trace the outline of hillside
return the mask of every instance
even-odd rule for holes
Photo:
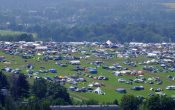
[[[171,9],[173,0],[115,0],[57,0],[32,0],[28,1],[22,0],[2,0],[0,6],[0,29],[4,30],[8,29],[16,31],[22,31],[32,33],[37,33],[41,39],[49,40],[52,39],[58,41],[82,41],[86,40],[89,41],[93,41],[97,40],[100,41],[104,41],[107,39],[122,42],[138,41],[143,42],[165,42],[174,41],[175,29],[174,27],[175,23],[175,11]]]
[[[39,19],[46,22],[57,22],[65,24],[80,24],[99,23],[104,22],[102,23],[122,22],[129,23],[127,22],[133,23],[131,22],[144,23],[151,23],[157,21],[161,21],[157,18],[162,17],[168,17],[168,19],[172,20],[172,19],[169,14],[163,11],[166,7],[161,6],[160,3],[164,3],[171,2],[171,0],[138,0],[107,0],[109,1],[103,0],[70,0],[51,0],[53,1],[47,0],[32,0],[28,1],[20,0],[3,0],[2,3],[4,5],[0,5],[1,9],[10,9],[7,11],[13,12],[14,15],[18,16],[22,19],[26,19],[28,23],[32,23],[29,19],[31,18],[36,20],[39,21]],[[21,16],[25,14],[27,16]],[[23,20],[20,22],[22,23]]]

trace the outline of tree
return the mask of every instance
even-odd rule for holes
[[[3,110],[3,108],[0,104],[0,110]]]
[[[54,105],[68,105],[70,103],[66,102],[63,98],[57,98],[53,100],[51,98],[50,101],[51,103],[49,104]]]
[[[1,90],[5,88],[8,88],[9,86],[6,76],[1,72],[0,73],[0,105],[4,106],[5,101],[5,97],[3,92]]]
[[[65,87],[61,86],[58,82],[49,82],[48,84],[47,95],[46,96],[51,99],[51,100],[55,102],[54,100],[59,100],[63,99],[65,103],[63,104],[71,104],[72,103],[69,95]]]
[[[116,98],[113,102],[114,105],[118,105],[118,100]]]
[[[139,108],[139,104],[140,104],[137,97],[136,97],[132,95],[124,95],[121,100],[120,107],[121,110],[138,110]]]
[[[4,88],[8,88],[8,82],[6,77],[2,72],[1,70],[0,72],[0,89]]]
[[[16,110],[16,107],[15,102],[12,98],[11,96],[6,96],[5,99],[5,107],[4,105],[5,110]]]
[[[42,101],[42,105],[44,109],[45,110],[51,110],[50,105],[49,99],[48,101],[47,99]]]
[[[36,79],[34,82],[34,84],[32,88],[32,93],[33,91],[34,95],[41,99],[42,97],[43,99],[46,95],[47,89],[47,84],[46,80],[42,79]]]
[[[27,79],[26,81],[26,76],[23,74],[18,74],[20,75],[16,78],[14,78],[14,79],[11,91],[12,91],[12,94],[15,99],[15,100],[19,98],[28,97],[29,93],[29,85]]]
[[[1,92],[0,95],[0,105],[3,106],[4,106],[5,102],[5,97]]]
[[[36,100],[31,101],[33,102],[29,102],[25,104],[20,104],[20,106],[18,106],[17,110],[51,110],[50,107],[50,102],[46,101],[47,100],[42,101]]]
[[[161,98],[160,96],[161,102],[161,106],[162,110],[174,110],[175,108],[175,102],[171,97],[163,96]]]
[[[22,34],[16,37],[15,40],[16,41],[21,41],[21,40],[29,42],[30,41],[34,41],[33,36],[34,35],[25,33],[23,34]]]
[[[146,102],[144,104],[144,109],[147,110],[174,110],[175,108],[175,104],[174,106],[175,102],[171,97],[163,96],[155,95],[157,96],[153,96],[146,100]]]

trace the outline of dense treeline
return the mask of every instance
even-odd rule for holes
[[[72,104],[72,102],[68,93],[66,89],[58,83],[56,82],[49,82],[43,79],[36,79],[33,84],[29,84],[29,82],[24,74],[14,74],[7,77],[1,72],[0,73],[0,110],[50,110],[50,105],[65,105]]]
[[[77,26],[70,28],[62,26],[53,25],[41,26],[36,26],[29,28],[25,29],[29,32],[37,32],[40,37],[41,38],[49,40],[52,38],[53,40],[60,41],[105,41],[109,39],[116,42],[129,42],[133,41],[142,42],[174,42],[175,40],[175,28],[171,29],[173,27],[168,28],[161,25],[157,26],[152,25],[136,24],[124,24],[118,23],[116,24],[108,24],[110,25],[103,24],[91,25],[81,26]]]
[[[124,95],[121,100],[120,107],[121,110],[174,110],[175,108],[175,100],[173,100],[173,98],[166,96],[161,96],[157,95],[149,97],[150,98],[145,99],[142,97],[136,97],[132,95]]]
[[[156,22],[156,23],[163,22],[168,23],[173,20],[174,15],[173,11],[171,11],[167,10],[167,7],[163,6],[162,3],[172,2],[174,0],[124,0],[126,1],[120,0],[107,0],[109,1],[103,0],[51,0],[53,1],[47,0],[32,0],[28,1],[14,0],[1,0],[0,9],[5,11],[0,12],[0,19],[1,23],[6,23],[6,22],[24,24],[34,24],[38,23],[41,24],[45,23],[56,22],[60,24],[74,25],[104,23],[122,22],[127,23],[141,23],[150,24]],[[10,9],[7,11],[5,10]]]
[[[29,84],[29,82],[27,78],[24,74],[13,74],[7,77],[6,75],[1,72],[0,73],[0,110],[51,110],[50,106],[53,105],[70,105],[74,104],[79,105],[96,105],[100,104],[102,103],[100,103],[94,99],[78,101],[71,99],[66,89],[57,82],[51,82],[41,78],[39,79],[34,80],[34,82]],[[175,100],[173,100],[173,98],[166,96],[161,96],[157,95],[146,98],[142,97],[141,96],[137,97],[133,95],[124,95],[119,103],[117,99],[112,102],[104,103],[103,104],[108,105],[109,105],[113,104],[118,105],[121,110],[174,110],[175,108]]]
[[[26,42],[34,41],[34,38],[32,34],[26,34],[14,35],[16,34],[12,35],[1,35],[0,33],[0,41],[28,41]]]
[[[51,40],[60,41],[105,41],[109,39],[110,40],[117,42],[122,42],[120,43],[127,42],[135,41],[140,42],[174,42],[175,40],[175,30],[173,21],[171,25],[164,25],[158,24],[160,25],[132,24],[115,23],[111,24],[96,24],[92,25],[76,26],[72,27],[62,26],[58,24],[54,23],[42,25],[36,25],[38,24],[28,27],[21,27],[20,25],[20,29],[16,24],[16,26],[10,27],[10,29],[17,31],[25,31],[31,33],[37,33],[38,37],[38,39],[47,40]],[[32,41],[34,40],[31,34],[23,34],[19,35],[15,36],[17,37],[9,36],[1,36],[0,34],[0,40],[19,41],[19,40]]]
[[[6,30],[6,29],[10,30],[36,33],[40,36],[38,40],[48,40],[52,39],[58,41],[105,41],[108,39],[118,42],[128,42],[132,41],[147,42],[161,42],[165,41],[168,42],[175,41],[175,11],[164,5],[164,3],[173,2],[173,0],[109,0],[58,0],[36,0],[25,1],[17,0],[2,0],[0,6],[0,29]],[[6,39],[10,40],[12,38],[6,38]]]

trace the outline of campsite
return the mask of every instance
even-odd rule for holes
[[[137,43],[119,44],[108,41],[106,43],[94,42],[43,42],[39,41],[33,42],[26,42],[22,41],[20,42],[0,42],[0,69],[5,72],[6,75],[23,73],[27,76],[30,83],[33,83],[33,79],[43,78],[49,81],[56,81],[65,86],[69,92],[71,97],[77,100],[83,100],[94,99],[102,103],[107,103],[112,101],[117,98],[117,99],[121,99],[124,94],[133,94],[139,96],[145,97],[149,97],[156,94],[172,96],[172,98],[175,94],[175,50],[175,44],[171,43],[160,43],[156,44],[152,43]]]

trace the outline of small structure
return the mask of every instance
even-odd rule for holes
[[[57,71],[56,69],[49,69],[49,72],[54,73],[58,72]]]
[[[99,86],[98,88],[96,88],[93,92],[98,94],[101,95],[105,95],[105,94],[101,89]]]
[[[110,45],[114,44],[109,40],[105,42],[107,43],[106,44],[110,46]]]
[[[93,68],[87,68],[86,70],[92,74],[97,74],[97,69]]]
[[[118,110],[118,108],[119,110],[118,105],[76,105],[78,106],[73,105],[69,105],[67,106],[51,106],[49,107],[53,110]]]
[[[49,48],[46,46],[37,46],[36,45],[35,50],[41,51],[46,50]]]
[[[80,65],[80,61],[78,60],[74,60],[69,62],[71,63],[69,64],[76,65]]]
[[[126,89],[124,88],[117,88],[116,91],[120,93],[126,93]]]
[[[134,90],[138,90],[136,91],[143,90],[144,90],[144,87],[142,86],[135,86],[130,89]]]
[[[5,61],[5,57],[4,56],[0,56],[0,62],[1,62]]]

